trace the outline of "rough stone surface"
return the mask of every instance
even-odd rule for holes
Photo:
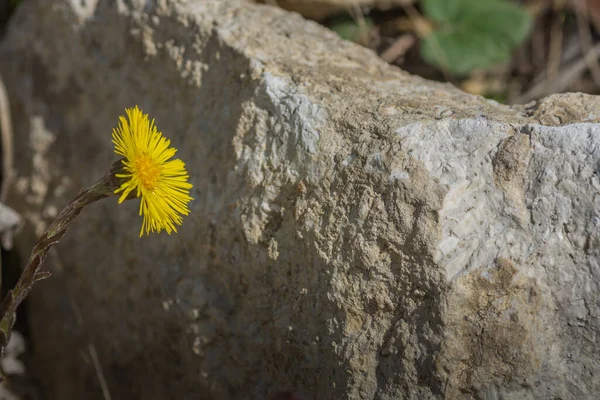
[[[113,399],[143,398],[260,399],[277,390],[297,390],[314,399],[594,399],[600,391],[600,310],[600,98],[578,94],[553,96],[540,102],[511,108],[403,73],[315,24],[278,9],[233,1],[186,1],[30,0],[23,4],[0,47],[0,69],[9,87],[17,136],[17,179],[11,203],[27,221],[26,233],[18,237],[22,250],[27,248],[61,206],[81,188],[99,178],[114,157],[109,135],[124,107],[139,104],[173,140],[192,175],[194,203],[179,235],[138,239],[140,221],[135,202],[117,205],[114,198],[87,208],[47,262],[55,276],[36,287],[30,304],[36,366],[50,399],[104,399],[98,377],[102,372]]]

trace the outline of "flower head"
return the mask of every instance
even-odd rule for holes
[[[113,130],[112,139],[115,146],[115,153],[124,157],[122,161],[123,170],[115,176],[120,179],[121,184],[114,192],[120,194],[119,203],[130,197],[135,193],[135,197],[141,197],[140,208],[139,212],[143,219],[140,236],[154,231],[159,232],[164,229],[168,233],[177,232],[176,225],[182,225],[182,215],[189,215],[188,203],[193,199],[189,196],[189,190],[193,186],[188,182],[189,176],[185,168],[185,164],[179,159],[170,160],[175,154],[177,150],[173,147],[169,147],[170,143],[157,129],[153,121],[137,107],[126,109],[127,118],[121,115],[119,126]]]

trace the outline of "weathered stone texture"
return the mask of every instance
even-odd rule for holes
[[[10,91],[17,135],[17,181],[10,204],[23,213],[29,230],[19,240],[23,250],[76,191],[97,179],[114,159],[109,135],[125,107],[137,104],[152,115],[186,162],[194,183],[192,212],[177,235],[138,239],[140,221],[134,201],[117,206],[115,198],[87,208],[46,263],[55,276],[35,288],[30,306],[37,366],[50,398],[103,399],[92,357],[95,350],[113,399],[144,398],[260,399],[275,389],[295,388],[315,399],[576,399],[593,398],[600,392],[599,307],[600,249],[600,99],[578,94],[553,96],[540,102],[511,108],[409,75],[378,60],[375,55],[296,15],[273,8],[233,1],[119,0],[31,0],[24,2],[0,48],[0,70]]]

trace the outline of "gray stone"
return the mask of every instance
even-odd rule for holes
[[[0,203],[0,236],[2,243],[3,247],[8,250],[12,249],[13,245],[14,237],[21,227],[22,223],[22,218],[16,211],[2,203]]]
[[[110,134],[124,108],[136,104],[152,115],[186,162],[194,185],[192,212],[177,235],[138,238],[140,222],[135,201],[118,205],[114,198],[88,207],[46,263],[54,275],[33,290],[30,307],[37,370],[51,398],[102,399],[101,375],[113,399],[145,398],[260,399],[277,390],[296,390],[314,399],[593,399],[600,390],[599,309],[600,253],[600,98],[578,94],[559,95],[525,106],[509,107],[407,74],[378,60],[374,53],[342,40],[322,27],[277,9],[233,1],[129,1],[31,0],[24,2],[0,47],[0,68],[11,96],[17,138],[17,179],[12,202],[28,223],[19,241],[24,252],[56,213],[81,188],[98,179],[113,160]]]

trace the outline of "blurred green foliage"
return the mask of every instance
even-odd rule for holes
[[[484,97],[487,99],[493,100],[499,103],[503,103],[504,105],[508,100],[508,96],[505,94],[507,93],[491,93],[487,94],[484,94]]]
[[[436,24],[435,29],[421,40],[421,54],[424,60],[433,65],[446,70],[455,75],[464,75],[475,69],[484,69],[499,63],[509,60],[514,49],[526,39],[531,29],[532,23],[530,15],[519,5],[502,0],[422,0],[421,4],[424,15]]]
[[[361,44],[366,45],[369,41],[370,35],[374,25],[373,20],[369,17],[365,17],[360,23],[349,15],[344,15],[338,17],[331,21],[329,28],[337,33],[341,38]]]

